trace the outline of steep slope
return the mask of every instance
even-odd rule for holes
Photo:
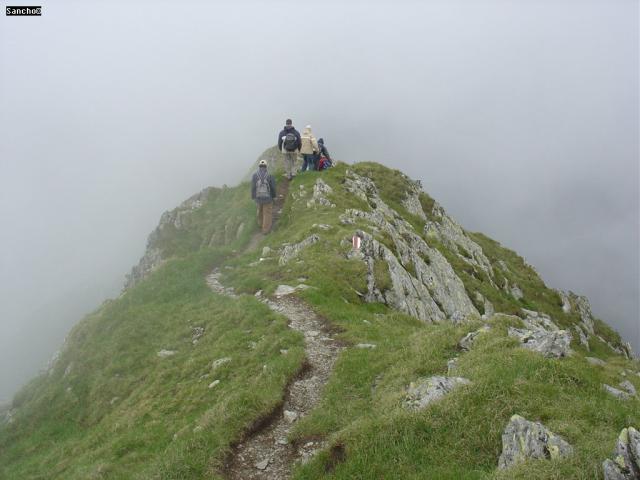
[[[640,402],[629,390],[640,387],[639,365],[616,333],[591,314],[587,299],[547,288],[537,272],[516,254],[483,235],[466,231],[413,181],[379,164],[365,163],[301,175],[291,182],[278,223],[271,236],[256,236],[248,186],[206,190],[164,215],[122,296],[103,305],[73,330],[53,367],[17,395],[0,431],[0,478],[229,478],[238,441],[243,445],[277,422],[290,385],[304,366],[304,335],[287,328],[287,320],[260,300],[301,284],[294,294],[331,326],[332,336],[344,345],[318,403],[291,425],[288,442],[296,447],[321,444],[324,448],[301,464],[289,465],[293,478],[602,478],[602,462],[610,456],[620,429],[640,425]],[[523,425],[552,443],[525,453],[507,442],[517,437]],[[204,278],[218,267],[218,281],[238,295],[233,297],[209,291]],[[281,478],[264,464],[260,478]],[[274,170],[280,165],[277,152],[271,151]],[[534,428],[527,420],[545,424]]]

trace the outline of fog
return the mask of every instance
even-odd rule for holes
[[[1,17],[0,27],[0,402],[43,367],[73,324],[107,298],[118,294],[128,269],[142,256],[147,236],[163,212],[207,185],[236,184],[262,150],[273,144],[287,116],[299,127],[311,124],[335,158],[351,162],[373,160],[398,168],[415,178],[466,228],[486,233],[525,257],[551,286],[588,295],[595,313],[610,323],[639,349],[639,64],[638,0],[587,0],[384,2],[168,2],[45,1],[41,17]]]

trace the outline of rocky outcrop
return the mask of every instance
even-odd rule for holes
[[[391,243],[384,243],[382,238],[378,239],[371,233],[360,230],[356,233],[362,240],[359,255],[367,265],[367,292],[364,298],[370,302],[381,302],[415,317],[428,322],[436,322],[449,319],[455,322],[461,322],[472,316],[478,318],[479,314],[468,296],[463,283],[458,277],[449,263],[439,251],[430,247],[415,231],[413,227],[383,201],[378,194],[375,184],[368,178],[349,172],[344,185],[347,190],[368,203],[372,211],[349,209],[339,217],[343,225],[354,225],[361,222],[367,223],[375,234],[391,240]],[[390,285],[380,285],[375,274],[376,262],[384,262],[384,268],[388,272]]]
[[[623,428],[618,438],[613,456],[613,460],[608,459],[603,462],[604,480],[640,480],[640,433],[633,427]]]
[[[574,325],[574,329],[575,329],[581,344],[587,351],[590,351],[590,346],[588,341],[588,337],[583,328],[579,325]]]
[[[489,260],[485,255],[481,247],[468,236],[460,225],[453,219],[446,214],[444,210],[439,204],[435,203],[433,208],[432,215],[435,221],[427,222],[424,228],[425,235],[432,236],[437,238],[466,262],[483,270],[492,279],[494,275],[493,269]]]
[[[418,216],[421,220],[427,221],[427,216],[424,211],[421,204],[419,196],[421,192],[420,186],[418,182],[411,182],[409,189],[406,193],[406,197],[402,202],[403,207],[411,214]]]
[[[585,357],[585,360],[590,364],[594,366],[602,366],[602,367],[606,366],[606,362],[598,358],[592,357]]]
[[[318,178],[315,183],[313,189],[312,197],[307,203],[307,208],[315,208],[319,206],[330,207],[335,208],[336,205],[326,198],[326,196],[332,193],[333,189],[326,183],[320,178]]]
[[[320,238],[317,234],[313,234],[308,237],[300,242],[292,245],[285,245],[282,251],[281,255],[279,259],[279,265],[282,266],[286,265],[287,263],[298,256],[302,250],[318,242]]]
[[[603,384],[603,388],[606,392],[615,397],[622,400],[627,400],[635,396],[637,392],[634,385],[627,380],[619,384],[620,389],[607,384]]]
[[[502,434],[502,452],[497,466],[502,469],[508,468],[529,459],[555,459],[569,456],[573,451],[571,445],[538,422],[531,422],[518,415],[513,415]]]
[[[459,348],[465,351],[469,351],[476,339],[481,333],[486,332],[490,330],[489,326],[486,325],[475,331],[470,332],[461,339],[458,344]]]
[[[508,331],[508,335],[516,338],[521,342],[523,347],[541,354],[548,358],[559,358],[568,356],[571,353],[570,344],[572,338],[570,332],[566,330],[560,330],[547,314],[522,309],[526,316],[523,320],[526,328],[519,328],[509,327]]]
[[[406,408],[413,410],[421,410],[431,403],[443,397],[459,386],[472,384],[470,380],[460,377],[433,376],[428,378],[424,378],[410,384],[407,390],[405,401]]]
[[[178,230],[184,228],[186,220],[192,212],[203,206],[207,199],[213,188],[209,187],[204,189],[186,200],[175,209],[163,213],[159,223],[155,230],[149,235],[145,252],[137,265],[133,267],[131,271],[126,277],[124,288],[126,290],[134,286],[144,279],[152,272],[164,263],[162,252],[157,245],[163,230],[166,228],[174,228]],[[234,236],[239,234],[234,231]]]

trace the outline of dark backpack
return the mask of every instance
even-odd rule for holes
[[[271,200],[271,192],[269,180],[269,176],[267,175],[263,176],[257,175],[256,184],[255,183],[256,200]]]
[[[293,152],[297,149],[298,145],[297,136],[292,132],[290,132],[285,135],[283,143],[284,150],[288,152]]]

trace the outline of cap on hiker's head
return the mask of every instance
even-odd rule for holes
[[[318,141],[318,143],[320,143],[324,144],[324,140],[323,138],[319,138]]]
[[[259,162],[259,166],[262,167],[266,167],[267,165],[267,161],[265,159],[261,159]]]
[[[292,125],[292,121],[291,119],[287,119],[286,121],[286,125]]]

